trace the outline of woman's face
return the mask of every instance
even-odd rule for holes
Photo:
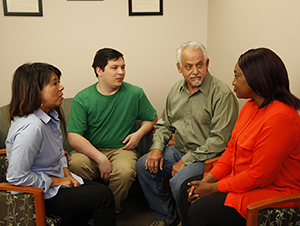
[[[49,83],[45,85],[41,93],[41,103],[42,103],[40,108],[46,113],[47,113],[47,115],[51,108],[57,107],[61,105],[62,103],[63,97],[63,92],[62,92],[64,88],[60,83],[60,81],[57,75],[53,72],[52,73]]]
[[[237,97],[245,99],[254,98],[256,95],[250,87],[247,82],[244,76],[244,74],[237,63],[235,66],[234,73],[234,79],[232,83],[232,84],[234,87],[234,92],[235,92]]]

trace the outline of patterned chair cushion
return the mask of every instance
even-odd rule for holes
[[[46,214],[46,225],[49,226],[59,226],[63,225],[62,222],[63,222],[63,218],[60,216],[52,214],[48,214],[47,216]]]
[[[19,194],[11,195],[10,192],[4,191],[0,191],[0,224],[1,226],[14,225],[20,225],[28,226],[35,225],[35,219],[34,200],[34,196],[31,194],[27,194],[23,193]]]
[[[10,192],[4,191],[0,191],[0,226],[35,226],[35,217],[34,196],[31,194],[23,193],[17,194],[13,194],[13,196]],[[62,217],[56,215],[50,214],[46,216],[46,226],[60,226],[62,222]]]
[[[7,155],[0,155],[0,183],[5,183],[7,182],[6,178],[6,174],[8,166],[8,162],[6,156]]]
[[[258,225],[261,226],[300,226],[300,207],[296,207],[292,208],[270,208],[259,211],[258,221]]]
[[[35,225],[35,215],[34,198],[33,194],[22,193],[16,194],[12,194],[7,191],[0,191],[0,226],[28,226]],[[6,155],[0,155],[0,183],[7,183],[6,176],[7,169],[8,165],[8,161],[7,160]],[[60,226],[63,221],[61,216],[50,214],[46,216],[46,226]]]

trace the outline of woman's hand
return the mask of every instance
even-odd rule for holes
[[[205,181],[193,181],[187,184],[190,186],[191,186],[191,188],[187,190],[188,194],[188,201],[192,203],[199,199],[199,198],[215,193],[219,192],[219,190],[216,183],[209,183]]]
[[[71,188],[72,187],[76,187],[80,186],[80,183],[73,177],[68,168],[63,168],[65,176],[66,177],[70,179],[72,184]]]
[[[70,177],[63,177],[61,178],[51,177],[52,181],[51,185],[50,186],[50,187],[54,187],[58,186],[63,185],[67,187],[75,187],[74,183],[71,179]]]
[[[49,187],[54,187],[58,186],[63,185],[67,187],[76,187],[81,185],[73,178],[73,180],[69,177],[65,177],[59,178],[51,177],[52,181],[51,186]]]
[[[76,187],[80,186],[80,183],[74,178],[73,177],[68,168],[63,168],[65,176],[66,177],[59,178],[51,177],[52,181],[51,186],[49,187],[53,187],[63,185],[67,187]]]

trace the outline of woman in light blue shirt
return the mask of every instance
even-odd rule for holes
[[[12,97],[9,106],[9,117],[11,124],[6,141],[7,160],[9,164],[7,172],[7,181],[14,185],[25,186],[34,186],[44,189],[44,193],[46,213],[62,215],[73,215],[66,225],[79,226],[85,225],[87,221],[93,218],[94,225],[100,225],[111,226],[115,225],[114,206],[114,198],[110,189],[102,184],[80,178],[69,171],[62,144],[63,137],[61,129],[65,132],[65,122],[59,107],[63,99],[63,92],[64,87],[60,84],[60,79],[61,73],[59,69],[51,65],[43,63],[28,63],[20,66],[14,73],[12,85]]]

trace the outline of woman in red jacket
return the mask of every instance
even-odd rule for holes
[[[199,176],[189,179],[181,186],[181,203],[184,207],[181,216],[183,226],[230,225],[246,225],[246,217],[248,204],[264,199],[276,196],[300,192],[300,119],[297,111],[300,107],[300,100],[290,92],[287,71],[281,59],[271,50],[264,48],[250,50],[240,56],[234,70],[234,78],[233,82],[234,90],[238,98],[250,99],[243,107],[233,130],[231,138],[225,151],[209,173],[203,178]]]

